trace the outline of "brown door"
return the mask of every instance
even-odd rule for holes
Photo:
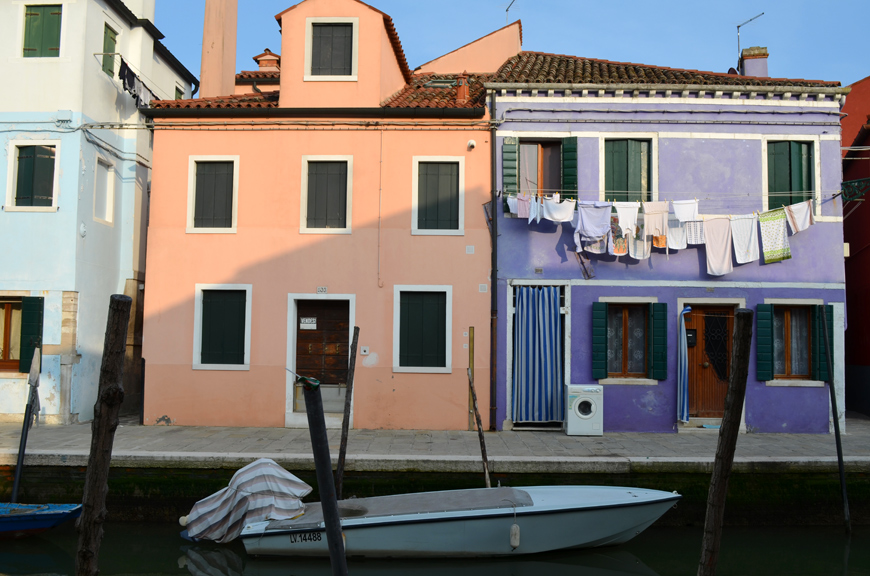
[[[691,312],[685,316],[687,333],[694,331],[695,345],[688,348],[688,381],[689,413],[691,417],[706,418],[722,418],[724,413],[724,405],[730,371],[731,343],[733,324],[733,307],[698,306],[693,304]]]
[[[296,371],[299,375],[316,378],[321,382],[321,393],[325,412],[343,412],[348,371],[349,353],[349,302],[345,300],[307,300],[296,302],[297,312]],[[304,398],[300,384],[296,384],[294,391],[294,412],[305,412]]]

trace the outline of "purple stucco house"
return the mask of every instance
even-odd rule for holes
[[[731,331],[736,308],[754,310],[752,353],[742,428],[747,432],[830,433],[832,424],[822,318],[827,319],[834,362],[833,379],[842,413],[845,287],[840,154],[840,111],[847,89],[834,82],[768,78],[766,48],[744,49],[742,74],[709,73],[523,51],[505,63],[486,85],[497,122],[494,158],[496,187],[501,195],[497,217],[497,428],[561,427],[566,417],[566,385],[593,385],[603,390],[597,411],[604,431],[677,432],[688,427],[714,426],[721,421],[730,365]],[[687,334],[681,349],[681,321]],[[584,204],[572,213],[570,201]]]

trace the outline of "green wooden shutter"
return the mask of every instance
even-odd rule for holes
[[[232,228],[233,198],[233,162],[196,162],[195,202],[194,211],[194,228]]]
[[[607,354],[607,328],[608,306],[607,302],[592,302],[592,379],[602,379],[607,378],[608,371]]]
[[[791,201],[790,190],[791,192],[790,149],[790,142],[768,142],[768,208],[771,209],[789,205]]]
[[[774,379],[773,325],[773,315],[774,317],[773,305],[769,304],[758,304],[756,310],[756,376],[758,381],[769,381]]]
[[[43,14],[44,6],[25,6],[25,27],[23,53],[23,57],[39,57],[42,40],[42,33],[44,17]]]
[[[346,228],[347,208],[347,162],[340,161],[336,162],[308,162],[308,179],[307,228]]]
[[[562,178],[561,189],[565,192],[576,193],[578,190],[578,142],[576,136],[562,139],[561,151],[562,155]]]
[[[19,146],[17,149],[17,177],[15,206],[33,206],[34,176],[36,161],[36,146]]]
[[[629,201],[647,201],[646,192],[649,182],[649,164],[648,151],[646,146],[646,142],[634,140],[627,140],[627,197]]]
[[[418,229],[459,230],[459,172],[458,163],[452,162],[419,162],[418,167],[418,196],[417,201]]]
[[[59,57],[62,8],[62,5],[44,5],[40,6],[25,6],[25,28],[23,52],[24,57]]]
[[[517,194],[519,186],[519,142],[517,137],[505,137],[502,146],[502,183],[504,194]]]
[[[353,24],[335,23],[332,24],[314,24],[312,28],[311,75],[352,75]]]
[[[627,191],[629,190],[628,169],[628,144],[626,140],[605,140],[605,189],[606,199],[612,201],[628,201],[629,197]]]
[[[446,292],[401,292],[400,303],[399,365],[410,367],[446,367]]]
[[[102,69],[107,75],[114,77],[114,55],[111,55],[116,52],[116,44],[117,32],[107,25],[104,25],[104,31],[103,46]]]
[[[829,382],[831,374],[829,368],[826,351],[821,316],[822,305],[813,306],[811,334],[811,340],[812,376],[814,380]],[[834,354],[833,341],[833,306],[826,305],[825,310],[828,334],[828,339],[831,349],[831,353]]]
[[[38,348],[42,351],[43,318],[44,312],[44,297],[24,297],[22,300],[21,331],[19,365],[19,372],[28,373],[31,368],[34,350]]]
[[[648,371],[651,378],[657,380],[667,380],[668,374],[667,366],[668,362],[667,345],[667,303],[652,303],[650,307],[651,324],[648,339],[651,342],[649,367]]]
[[[62,8],[62,5],[52,5],[50,6],[45,6],[45,27],[43,32],[42,51],[42,56],[49,57],[58,57],[60,49]]]
[[[15,206],[52,206],[53,198],[55,159],[55,146],[18,146],[17,152],[16,198]]]
[[[245,338],[246,290],[203,290],[202,295],[201,361],[202,364],[244,364]]]

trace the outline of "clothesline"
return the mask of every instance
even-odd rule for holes
[[[559,194],[562,198],[576,199],[581,194],[600,194],[601,190],[583,190],[579,191],[570,189],[537,189],[533,190],[521,190],[517,192],[507,192],[501,189],[500,193],[506,196],[516,196],[526,192],[530,194],[541,195],[542,192],[544,197],[552,197],[553,194]],[[696,197],[693,199],[708,200],[713,200],[725,197],[757,197],[761,192],[750,192],[746,193],[734,192],[716,192],[714,196],[700,197]],[[804,191],[767,192],[767,197],[779,197],[791,196],[797,194],[809,194],[814,195],[816,191],[810,190]],[[826,197],[831,198],[842,193],[841,189],[821,192],[822,198]],[[651,191],[630,191],[604,190],[605,194],[610,193],[631,193],[635,194],[646,193],[651,193]],[[684,195],[684,192],[657,191],[660,200],[663,195]]]

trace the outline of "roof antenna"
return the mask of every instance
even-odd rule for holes
[[[764,11],[756,16],[748,20],[737,26],[738,55],[738,70],[740,67],[741,52],[740,41],[740,28],[743,26],[764,15]]]
[[[511,7],[516,0],[512,0],[506,9],[506,25],[509,24],[509,17],[508,13]]]

